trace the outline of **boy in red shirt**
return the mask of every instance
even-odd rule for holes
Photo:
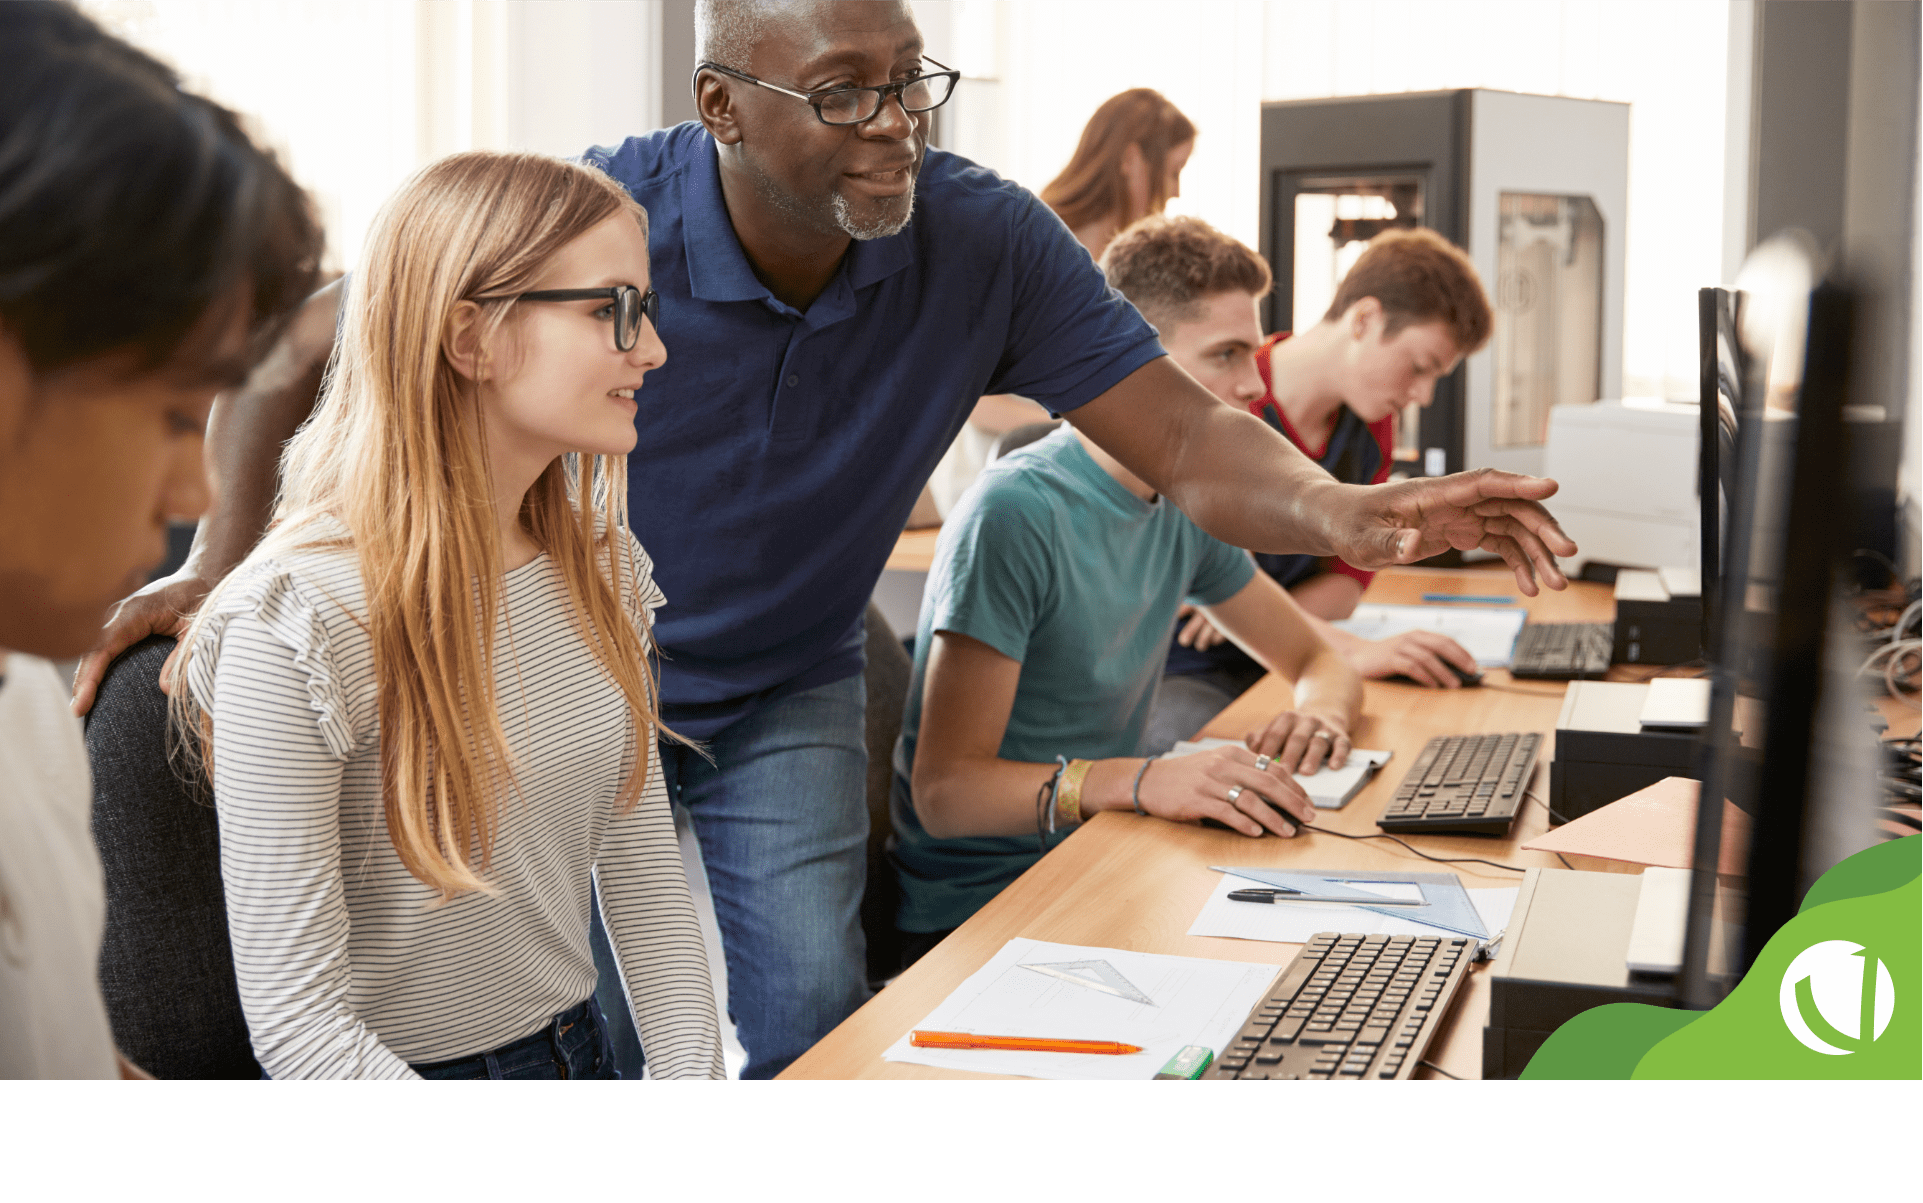
[[[1325,317],[1306,331],[1271,335],[1245,360],[1238,386],[1205,384],[1231,404],[1247,405],[1341,481],[1381,484],[1391,472],[1394,412],[1430,403],[1436,382],[1488,341],[1493,317],[1475,270],[1464,253],[1430,230],[1392,230],[1376,237],[1342,282]],[[1360,639],[1328,625],[1351,614],[1373,574],[1329,557],[1259,554],[1256,562],[1289,591],[1321,634],[1365,677],[1405,676],[1424,685],[1453,689],[1461,684],[1451,665],[1473,674],[1475,659],[1455,641],[1433,632],[1411,631],[1379,642]],[[1187,737],[1263,675],[1262,667],[1214,628],[1200,611],[1184,607],[1147,737],[1150,749]],[[1184,260],[1197,252],[1176,223],[1142,223],[1119,239],[1102,261],[1111,284],[1145,311],[1212,299],[1179,296],[1185,281],[1201,279]],[[1172,322],[1161,338],[1174,359],[1185,360],[1177,345],[1199,331]],[[1235,309],[1254,330],[1254,296]],[[1251,401],[1256,376],[1263,391]]]

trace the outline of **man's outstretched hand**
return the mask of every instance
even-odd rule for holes
[[[192,614],[211,590],[211,585],[200,577],[177,574],[154,581],[122,601],[116,608],[96,645],[83,657],[76,672],[71,710],[74,715],[86,715],[94,702],[98,687],[113,660],[128,648],[152,635],[163,635],[177,638],[186,632]],[[171,675],[178,647],[162,666],[160,683],[163,691],[171,692]]]
[[[1560,591],[1568,583],[1554,557],[1574,555],[1577,549],[1540,502],[1558,491],[1554,480],[1485,468],[1438,478],[1423,478],[1372,486],[1343,486],[1351,502],[1331,531],[1339,557],[1361,569],[1412,563],[1452,548],[1461,551],[1477,549],[1496,554],[1512,569],[1521,592],[1530,597],[1538,594],[1538,581]]]

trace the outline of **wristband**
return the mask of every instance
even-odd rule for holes
[[[1146,817],[1147,813],[1143,807],[1139,793],[1141,784],[1149,767],[1153,763],[1154,757],[1144,758],[1144,762],[1134,779],[1131,792],[1131,799],[1136,815]]]
[[[1058,755],[1056,768],[1050,779],[1044,781],[1038,790],[1036,809],[1038,852],[1045,855],[1047,851],[1047,836],[1053,829],[1054,807],[1062,776],[1068,765],[1066,758]]]
[[[1061,783],[1057,791],[1051,826],[1051,830],[1063,829],[1081,823],[1084,817],[1081,802],[1083,787],[1087,774],[1093,766],[1093,761],[1079,759],[1070,762],[1061,778]]]

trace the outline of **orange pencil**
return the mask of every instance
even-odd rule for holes
[[[1124,1055],[1142,1051],[1141,1046],[1111,1041],[1106,1041],[998,1036],[956,1032],[922,1031],[911,1032],[911,1045],[918,1047],[958,1049],[982,1049]]]

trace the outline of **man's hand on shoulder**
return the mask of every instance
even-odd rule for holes
[[[1479,549],[1500,556],[1513,572],[1523,594],[1536,596],[1539,582],[1559,591],[1568,584],[1554,557],[1574,555],[1577,548],[1540,503],[1558,490],[1554,480],[1485,468],[1438,478],[1422,478],[1370,486],[1336,486],[1346,497],[1330,530],[1340,558],[1363,569],[1412,563],[1452,548],[1461,551]]]
[[[196,575],[177,574],[156,580],[118,604],[96,645],[83,657],[75,676],[72,714],[83,715],[89,712],[108,666],[125,650],[153,634],[179,638],[186,630],[194,611],[210,592],[213,585]],[[171,692],[171,674],[179,648],[162,665],[160,683],[164,692]]]

